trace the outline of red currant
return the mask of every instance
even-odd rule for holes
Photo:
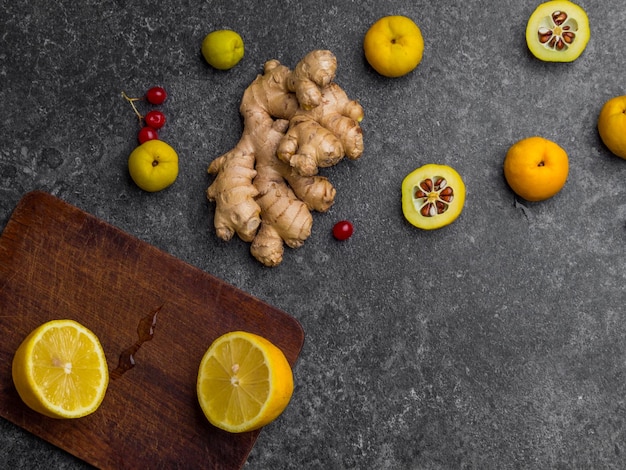
[[[167,98],[167,94],[164,88],[156,86],[149,89],[146,93],[146,98],[148,102],[154,105],[159,105],[163,103]]]
[[[154,129],[158,129],[162,128],[166,121],[165,115],[161,111],[157,110],[153,110],[148,112],[145,117],[145,121],[146,125]]]
[[[346,240],[352,236],[353,232],[353,226],[350,222],[346,220],[338,221],[334,226],[332,231],[333,235],[336,239],[341,241]]]
[[[138,134],[138,140],[140,144],[142,144],[147,141],[152,140],[157,140],[158,138],[158,134],[156,130],[148,126],[143,126],[140,130]]]

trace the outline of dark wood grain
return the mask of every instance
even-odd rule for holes
[[[263,335],[282,349],[291,364],[295,363],[305,339],[301,326],[293,317],[206,273],[185,263],[46,193],[34,192],[25,195],[14,211],[0,239],[0,413],[3,417],[93,465],[102,469],[147,468],[199,468],[220,469],[241,468],[261,431],[234,435],[214,428],[207,422],[197,402],[195,388],[197,369],[203,354],[213,340],[227,331],[244,330]],[[94,414],[77,420],[56,420],[41,416],[24,406],[11,383],[11,364],[13,354],[24,337],[39,324],[52,319],[71,318],[90,328],[101,340],[111,371],[117,366],[120,353],[136,341],[139,321],[162,304],[153,339],[142,346],[136,356],[136,366],[110,383],[104,402]]]

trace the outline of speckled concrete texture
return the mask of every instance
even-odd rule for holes
[[[611,155],[598,138],[595,123],[603,102],[624,93],[626,8],[621,0],[578,2],[588,11],[593,35],[584,54],[571,64],[540,63],[528,52],[524,37],[526,22],[538,1],[363,1],[307,2],[269,0],[265,2],[232,1],[0,0],[0,228],[4,228],[18,200],[29,190],[43,189],[198,267],[294,315],[306,330],[306,343],[294,372],[296,385],[292,402],[281,418],[264,429],[245,466],[249,469],[613,469],[626,468],[626,161]],[[270,270],[253,260],[244,241],[220,242],[212,226],[214,206],[205,199],[210,161],[233,147],[240,137],[239,99],[266,60],[275,58],[292,68],[307,51],[327,47],[339,58],[337,82],[365,108],[363,157],[323,171],[337,188],[336,203],[328,213],[314,215],[313,234],[301,249],[287,250],[283,264]],[[129,178],[125,162],[136,143],[137,121],[121,94],[140,95],[152,85],[166,86],[170,99],[161,107],[169,119],[160,136],[176,148],[182,161],[179,179],[171,188],[153,195],[140,191]],[[406,173],[427,162],[453,165],[465,179],[468,194],[464,212],[455,223],[439,231],[422,232],[406,223],[400,209],[400,185]],[[559,143],[570,155],[570,174],[565,188],[551,200],[533,204],[515,198],[501,174],[504,155],[511,143],[536,134]],[[364,33],[377,18],[390,14],[408,15],[421,27],[425,40],[424,60],[414,72],[397,80],[380,77],[365,62],[361,46]],[[0,419],[0,462],[11,468],[84,468],[84,463]],[[246,57],[230,72],[217,72],[204,63],[199,46],[206,33],[225,27],[240,31],[246,43]],[[330,234],[334,222],[351,219],[356,232],[348,242],[336,242]]]

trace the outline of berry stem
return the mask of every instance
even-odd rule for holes
[[[140,101],[143,99],[141,98],[132,98],[127,95],[124,91],[122,91],[122,95],[130,104],[133,109],[139,120],[140,124],[142,123],[144,117],[140,114],[136,107],[134,103],[136,101]]]

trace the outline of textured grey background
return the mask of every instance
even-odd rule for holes
[[[626,464],[625,302],[626,266],[626,162],[609,154],[598,138],[595,124],[600,107],[610,97],[626,94],[625,67],[626,8],[622,0],[581,1],[589,15],[593,35],[584,54],[572,64],[545,64],[530,56],[524,41],[525,24],[538,1],[424,1],[246,2],[240,1],[0,0],[0,228],[4,228],[17,201],[29,190],[43,189],[198,267],[294,315],[306,329],[306,342],[295,371],[296,387],[291,404],[281,418],[264,429],[245,467],[251,469],[467,469],[624,468]],[[339,191],[334,206],[327,214],[315,214],[312,236],[300,250],[287,250],[282,266],[266,269],[250,257],[247,243],[218,241],[212,226],[214,207],[205,198],[208,162],[234,146],[240,136],[239,100],[245,88],[271,57],[291,67],[309,50],[328,47],[339,59],[337,82],[366,109],[364,157],[324,171]],[[139,96],[152,85],[166,86],[170,97],[162,108],[169,120],[161,134],[181,155],[181,172],[174,186],[158,194],[143,193],[127,175],[126,159],[136,143],[137,121],[120,91]],[[465,210],[453,225],[435,232],[421,232],[404,221],[400,207],[400,184],[406,173],[429,162],[450,164],[461,173],[469,190]],[[560,144],[570,154],[570,174],[565,188],[551,200],[533,204],[517,200],[504,182],[501,167],[506,149],[518,139],[539,134]],[[395,80],[379,77],[365,62],[360,44],[367,28],[387,13],[408,15],[421,27],[425,40],[424,60],[412,74]],[[83,463],[0,419],[0,462],[11,468],[83,468]],[[200,57],[200,43],[207,32],[225,27],[239,31],[246,42],[246,56],[234,70],[215,72]],[[355,235],[342,244],[331,238],[332,224],[345,217],[354,223]]]

